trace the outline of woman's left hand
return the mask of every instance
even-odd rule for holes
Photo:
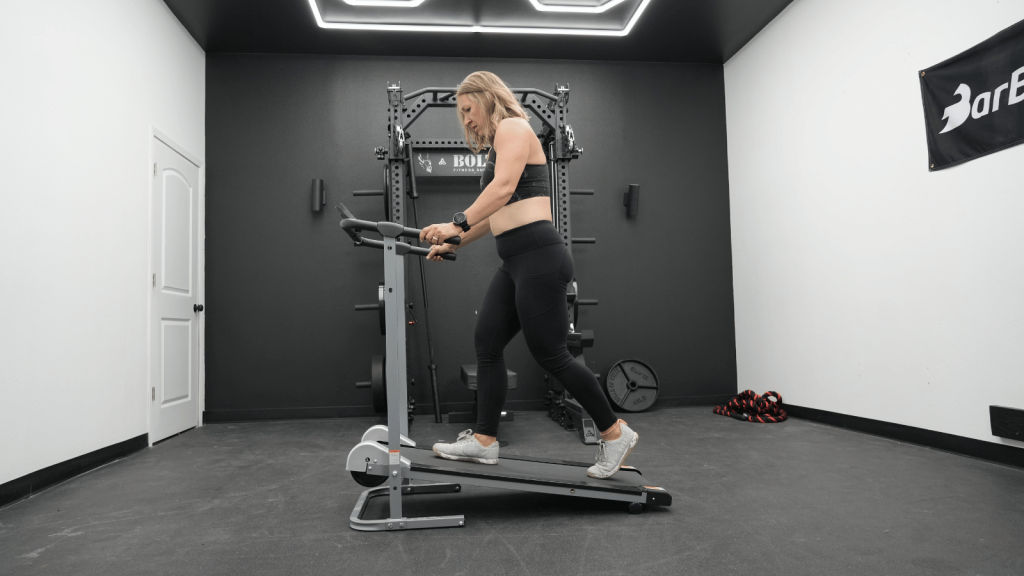
[[[436,245],[443,244],[448,239],[458,235],[463,231],[461,227],[451,222],[440,224],[435,224],[425,228],[421,232],[420,237],[420,241],[426,240],[429,244]]]

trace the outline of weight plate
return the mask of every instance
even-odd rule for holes
[[[385,305],[384,286],[384,282],[379,282],[378,292],[379,316],[379,326],[381,335],[386,335]]]
[[[380,413],[387,412],[386,366],[386,358],[383,356],[373,356],[371,370],[371,384],[373,404],[375,412]]]
[[[654,370],[640,360],[620,360],[610,369],[606,377],[605,387],[611,403],[618,408],[628,412],[639,412],[650,408],[656,400],[658,395],[658,381]]]

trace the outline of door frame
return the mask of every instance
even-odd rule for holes
[[[146,171],[148,180],[148,202],[147,227],[149,239],[148,244],[148,274],[146,279],[147,295],[147,376],[144,383],[144,394],[148,445],[152,448],[152,407],[150,378],[154,361],[153,354],[153,305],[154,293],[151,281],[152,276],[155,272],[153,256],[153,214],[154,180],[151,170],[155,160],[155,139],[160,141],[198,167],[199,176],[196,239],[198,252],[197,295],[198,302],[203,304],[205,296],[205,162],[159,129],[151,125],[149,140],[149,160]],[[203,426],[202,416],[205,409],[205,329],[205,312],[199,314],[196,319],[200,345],[199,355],[198,394],[196,405],[196,427]]]

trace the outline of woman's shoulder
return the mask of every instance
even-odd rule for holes
[[[493,145],[501,146],[501,143],[508,143],[536,138],[532,128],[526,119],[518,118],[505,118],[498,123],[493,140]]]
[[[514,117],[511,117],[500,120],[496,129],[496,133],[499,132],[514,134],[525,132],[533,136],[533,130],[527,119]]]

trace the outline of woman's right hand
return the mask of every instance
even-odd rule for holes
[[[456,246],[452,244],[431,245],[431,253],[424,258],[435,261],[443,261],[442,255],[448,253],[455,253]]]

